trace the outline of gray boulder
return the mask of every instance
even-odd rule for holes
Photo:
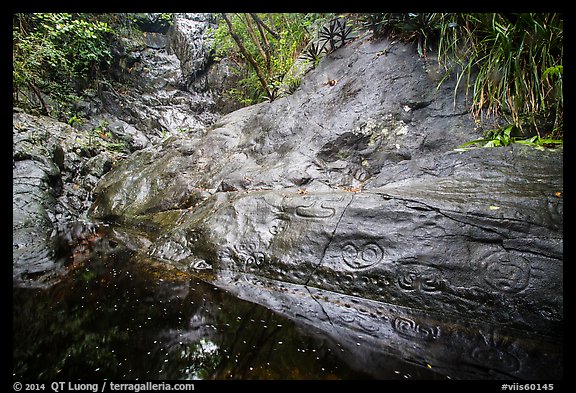
[[[436,90],[438,79],[433,59],[420,59],[411,45],[361,38],[327,56],[304,79],[299,89],[288,97],[234,111],[195,135],[166,141],[157,147],[140,150],[105,176],[95,189],[96,199],[90,210],[91,217],[140,230],[118,231],[124,242],[144,247],[146,254],[194,274],[211,272],[207,279],[237,294],[333,332],[343,310],[335,293],[363,304],[351,309],[359,325],[347,324],[350,334],[380,326],[388,327],[371,336],[382,341],[394,332],[390,352],[399,351],[409,358],[416,356],[399,349],[410,342],[427,343],[419,351],[433,351],[431,346],[446,345],[462,337],[453,323],[502,329],[514,339],[514,351],[498,354],[489,347],[473,348],[489,334],[469,340],[478,363],[490,356],[500,356],[501,366],[494,366],[506,375],[521,376],[538,368],[521,363],[534,355],[512,331],[527,331],[546,337],[561,337],[563,316],[563,201],[562,148],[543,151],[519,145],[496,149],[454,150],[462,143],[480,137],[462,94],[453,103],[453,78]],[[436,363],[460,361],[455,353],[439,353]],[[282,286],[290,287],[301,295],[288,297]]]
[[[167,34],[167,53],[176,55],[180,61],[180,65],[183,78],[188,81],[195,79],[196,75],[204,71],[210,60],[210,49],[211,41],[208,33],[208,29],[214,26],[211,14],[200,13],[196,14],[174,14],[173,19],[173,24]]]
[[[82,131],[48,117],[30,115],[16,112],[13,117],[13,282],[18,285],[50,285],[58,281],[65,272],[76,241],[92,233],[94,229],[85,214],[92,201],[92,190],[101,177],[124,155],[120,152],[107,149],[104,140],[96,136],[92,130]]]

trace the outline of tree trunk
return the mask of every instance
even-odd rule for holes
[[[264,41],[265,49],[262,46],[254,31],[253,25],[251,21],[249,14],[243,14],[246,20],[246,24],[247,30],[252,40],[257,47],[262,57],[265,61],[268,74],[270,76],[271,72],[270,67],[270,63],[269,48],[267,45],[267,41]],[[261,32],[261,29],[257,23],[258,30]]]
[[[221,13],[228,26],[229,31],[232,37],[237,44],[240,51],[245,58],[251,65],[254,69],[261,84],[269,99],[273,101],[273,95],[268,86],[268,83],[266,78],[258,64],[251,54],[247,51],[241,39],[238,35],[229,17],[226,13]]]
[[[252,16],[257,23],[257,24],[261,26],[266,30],[276,39],[280,39],[280,35],[265,24],[262,20],[262,19],[257,16],[257,14],[253,13],[251,13]]]

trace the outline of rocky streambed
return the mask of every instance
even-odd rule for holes
[[[306,74],[300,87],[290,96],[234,111],[198,127],[133,151],[98,180],[89,210],[90,223],[105,223],[106,238],[140,256],[206,282],[240,299],[253,302],[343,345],[359,367],[375,378],[384,378],[385,359],[395,358],[437,375],[466,379],[556,379],[562,376],[563,290],[563,148],[540,151],[528,146],[515,145],[496,149],[456,150],[457,145],[479,137],[462,93],[454,102],[454,79],[437,86],[441,76],[434,60],[420,58],[411,45],[361,37],[325,57],[316,68]],[[30,279],[30,264],[17,254],[24,248],[14,246],[15,278]],[[38,170],[37,184],[50,188],[59,172],[48,163]],[[50,227],[50,205],[42,198],[32,210],[43,213],[33,228]],[[66,270],[49,255],[42,260],[56,265],[56,270],[44,266],[38,271]],[[27,162],[19,159],[16,168]]]

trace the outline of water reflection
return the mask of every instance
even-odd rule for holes
[[[316,379],[372,378],[370,374],[350,366],[341,356],[345,351],[338,342],[319,330],[299,324],[262,306],[236,298],[226,291],[183,273],[168,270],[112,242],[101,239],[88,257],[85,252],[70,265],[71,271],[60,283],[48,289],[13,287],[13,375],[15,379]],[[425,378],[442,378],[427,371],[392,358],[388,365],[390,378],[404,378],[408,375]]]
[[[414,375],[409,372],[403,374],[408,378],[430,378],[432,374],[422,374],[422,369],[455,379],[516,379],[523,380],[546,379],[561,379],[563,371],[562,348],[562,339],[555,336],[548,336],[440,312],[435,313],[361,298],[289,283],[276,281],[244,273],[221,272],[214,281],[216,285],[234,292],[240,298],[249,299],[271,308],[293,320],[302,321],[332,338],[345,354],[342,359],[351,359],[354,367],[377,379],[391,379],[389,369],[401,359],[404,363],[399,370],[407,370],[406,364],[419,366],[419,372]]]
[[[500,379],[556,379],[562,376],[562,339],[536,335],[473,321],[468,321],[297,285],[268,280],[244,273],[222,272],[215,276],[201,271],[196,276],[173,269],[95,233],[93,237],[71,253],[68,266],[69,272],[60,283],[49,288],[13,287],[13,375],[15,379],[248,379]]]

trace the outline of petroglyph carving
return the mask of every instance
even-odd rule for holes
[[[269,232],[273,235],[277,235],[288,227],[289,221],[283,218],[277,217],[273,219],[272,220],[270,225]]]
[[[199,260],[191,262],[189,266],[189,270],[208,270],[212,269],[212,265],[209,264],[209,263],[202,259]]]
[[[244,271],[252,270],[256,268],[261,268],[269,261],[269,257],[262,251],[257,243],[241,243],[225,249],[219,253],[219,257],[222,262],[230,264],[230,268],[235,270],[238,269]]]
[[[431,266],[415,265],[408,265],[398,273],[398,285],[402,290],[432,293],[441,291],[442,287],[445,285],[440,270]]]
[[[440,328],[437,326],[428,326],[422,325],[413,320],[406,318],[398,317],[392,320],[392,327],[401,335],[406,337],[423,339],[428,340],[433,340],[437,339],[440,335]]]
[[[344,261],[349,267],[356,269],[361,269],[373,266],[380,262],[383,258],[384,253],[381,247],[375,243],[370,243],[366,244],[361,247],[358,247],[351,243],[347,243],[342,248],[341,254]]]
[[[485,280],[490,286],[498,290],[509,293],[516,293],[521,291],[527,287],[529,282],[531,271],[529,262],[524,258],[518,255],[510,254],[507,252],[498,252],[488,257],[484,263],[485,273]]]
[[[371,318],[367,316],[360,315],[359,313],[355,312],[344,311],[343,313],[339,315],[340,319],[347,324],[354,324],[363,330],[369,333],[375,332],[379,330],[379,323]]]
[[[355,321],[356,320],[356,316],[355,313],[344,311],[339,316],[341,320],[347,323],[351,323]]]
[[[335,208],[324,205],[324,202],[318,201],[314,201],[310,204],[305,206],[298,206],[296,209],[296,215],[306,218],[327,218],[331,217],[335,215],[336,210]]]
[[[288,201],[288,208],[292,207],[294,209],[296,216],[304,218],[315,218],[326,219],[335,216],[337,210],[347,196],[344,195],[337,197],[332,196],[328,197],[324,195],[306,195],[301,197],[296,197],[295,200]]]
[[[257,251],[249,255],[248,255],[244,262],[246,265],[251,266],[255,266],[259,267],[263,265],[266,261],[267,257],[266,256],[263,252]]]

